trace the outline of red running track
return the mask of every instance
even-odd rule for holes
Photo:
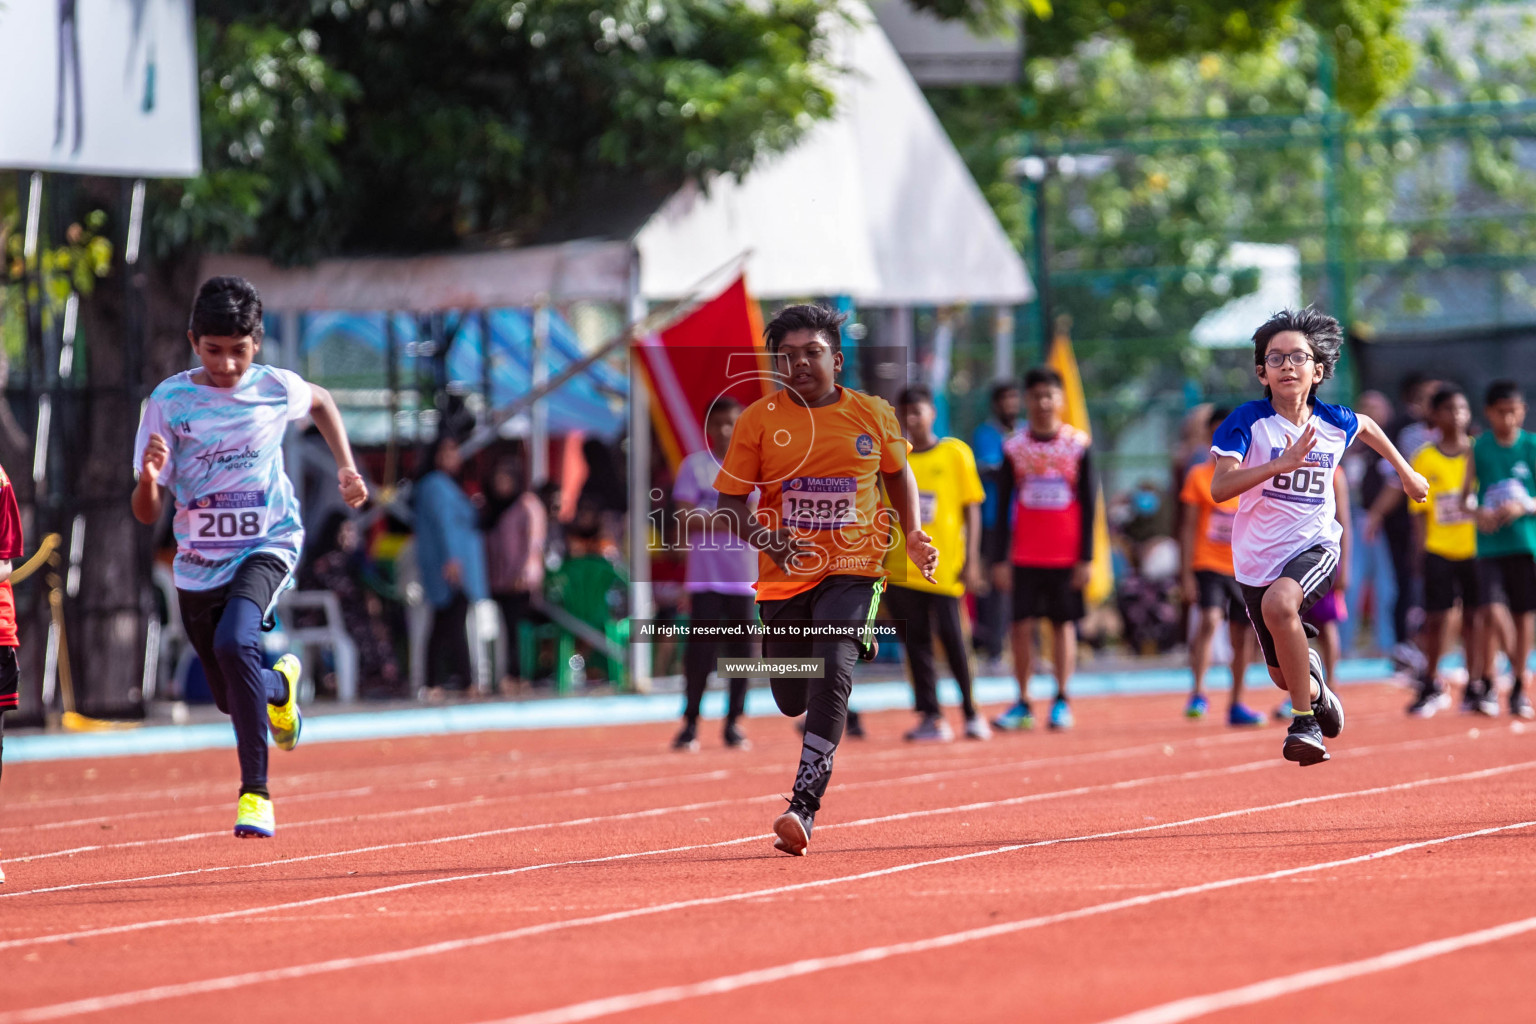
[[[234,757],[229,751],[16,765],[7,770],[0,848],[9,882],[0,892],[0,1021],[462,1021],[1041,1021],[1531,1021],[1522,977],[1536,946],[1536,732],[1508,719],[1407,719],[1401,689],[1370,684],[1343,690],[1350,719],[1329,763],[1303,770],[1279,759],[1280,727],[1246,731],[1182,720],[1178,695],[1080,700],[1076,732],[1001,735],[991,742],[912,747],[899,740],[909,715],[868,715],[871,740],[845,742],[808,858],[775,854],[767,833],[799,751],[787,720],[752,720],[753,751],[732,753],[710,743],[692,757],[665,750],[671,727],[641,726],[313,745],[274,758],[278,837],[267,842],[232,839]]]

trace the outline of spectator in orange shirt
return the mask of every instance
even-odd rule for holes
[[[1228,711],[1228,725],[1236,726],[1262,725],[1265,718],[1242,703],[1245,670],[1251,659],[1255,640],[1241,589],[1235,578],[1231,543],[1232,526],[1238,507],[1237,497],[1218,504],[1211,498],[1210,483],[1216,464],[1209,460],[1196,465],[1186,474],[1179,499],[1185,508],[1181,533],[1182,590],[1187,606],[1200,608],[1196,633],[1189,647],[1193,684],[1185,715],[1191,719],[1202,719],[1209,708],[1203,685],[1216,630],[1223,617],[1227,621],[1232,652],[1232,682]],[[1218,408],[1210,412],[1206,433],[1206,448],[1215,429],[1230,415],[1230,409]]]

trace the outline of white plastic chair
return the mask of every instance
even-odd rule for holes
[[[294,621],[294,612],[301,610],[318,610],[324,612],[325,624],[321,626],[285,629],[291,647],[299,648],[316,645],[330,648],[334,657],[337,685],[337,702],[349,703],[357,700],[358,678],[358,654],[356,644],[347,632],[337,596],[329,591],[288,591],[279,598],[278,608],[286,623]]]

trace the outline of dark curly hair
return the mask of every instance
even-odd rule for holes
[[[236,276],[216,276],[202,283],[194,302],[189,322],[189,330],[195,340],[206,336],[237,338],[248,336],[257,342],[261,342],[264,332],[262,318],[263,308],[261,299],[255,287],[246,279]]]
[[[846,315],[819,305],[802,304],[785,307],[777,312],[765,328],[764,335],[770,352],[777,352],[780,344],[788,334],[803,331],[809,331],[820,335],[834,352],[841,352],[840,329],[847,319]]]
[[[1343,335],[1339,321],[1310,305],[1300,310],[1284,309],[1272,315],[1253,335],[1256,367],[1264,367],[1268,344],[1279,333],[1291,331],[1301,333],[1306,339],[1322,375],[1312,388],[1314,396],[1322,381],[1332,377],[1343,346]],[[1266,385],[1266,397],[1270,396],[1272,390]]]

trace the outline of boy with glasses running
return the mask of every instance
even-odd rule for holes
[[[772,678],[770,687],[779,709],[789,717],[806,716],[802,752],[787,811],[773,822],[776,850],[803,857],[846,725],[854,664],[874,654],[873,621],[885,583],[890,516],[881,510],[880,490],[882,483],[904,534],[909,560],[933,583],[940,554],[920,527],[918,488],[906,461],[909,448],[888,402],[836,384],[843,362],[839,332],[845,316],[819,306],[799,305],[781,309],[764,330],[776,380],[782,388],[748,405],[737,421],[714,488],[719,492],[718,511],[735,534],[760,551],[756,599],[763,623],[770,629],[823,630],[808,639],[790,639],[769,634],[764,643],[765,657],[823,660],[823,672],[814,678]],[[755,517],[747,514],[747,496],[755,489],[762,496]]]
[[[1344,451],[1357,435],[1391,464],[1412,500],[1423,501],[1429,488],[1372,419],[1316,399],[1317,388],[1332,374],[1344,340],[1337,320],[1309,307],[1275,313],[1254,335],[1256,375],[1265,388],[1265,398],[1239,406],[1218,428],[1210,450],[1217,461],[1211,484],[1211,498],[1218,503],[1240,497],[1232,538],[1235,570],[1273,682],[1289,693],[1294,716],[1282,748],[1283,756],[1305,767],[1330,759],[1323,739],[1339,736],[1343,723],[1343,707],[1327,684],[1319,655],[1309,648],[1302,615],[1331,588],[1340,553],[1341,526],[1337,520],[1334,475]]]

